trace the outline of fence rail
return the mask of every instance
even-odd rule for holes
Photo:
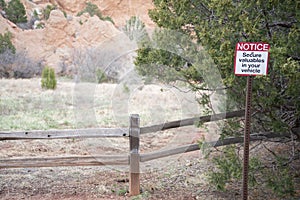
[[[122,128],[94,128],[92,129],[87,129],[65,130],[41,130],[31,131],[9,132],[0,132],[0,140],[13,140],[34,139],[61,139],[82,138],[86,138],[107,137],[122,137],[127,136],[129,137],[128,129]]]
[[[91,156],[79,156],[51,157],[41,158],[37,157],[23,158],[6,158],[0,159],[0,168],[11,168],[46,167],[71,166],[90,166],[113,165],[129,165],[130,169],[129,170],[130,195],[138,195],[140,192],[140,162],[145,162],[156,159],[169,156],[198,150],[200,149],[199,144],[193,144],[185,145],[171,149],[155,151],[155,152],[140,154],[139,150],[140,142],[140,135],[143,134],[179,127],[193,125],[197,122],[201,122],[203,123],[236,117],[240,117],[244,116],[244,110],[234,111],[235,112],[222,113],[214,115],[210,115],[174,121],[152,126],[140,127],[138,115],[131,115],[130,120],[130,126],[128,129],[124,128],[99,128],[89,129],[67,130],[49,130],[9,132],[0,132],[0,141],[9,140],[46,139],[59,139],[82,138],[111,137],[129,137],[129,155]],[[239,137],[237,138],[229,138],[205,144],[210,147],[215,147],[243,142],[244,137]],[[252,141],[285,136],[287,137],[291,136],[284,134],[269,133],[265,134],[252,134],[250,138]]]
[[[209,115],[191,118],[184,119],[182,120],[178,120],[170,122],[163,123],[161,124],[144,127],[141,127],[141,131],[140,129],[141,134],[144,134],[154,132],[161,131],[169,129],[182,127],[186,126],[195,125],[197,122],[202,123],[216,121],[224,119],[227,119],[235,117],[243,117],[245,112],[244,110],[237,110],[239,111],[234,111],[225,113],[221,113],[213,115]]]
[[[122,155],[113,155],[111,156],[76,156],[54,157],[49,157],[45,158],[35,157],[22,158],[6,159],[0,159],[0,169],[3,168],[24,168],[43,167],[47,167],[70,166],[92,166],[115,165],[128,165],[129,163],[128,155]]]
[[[7,168],[21,168],[44,167],[72,166],[91,166],[114,165],[129,165],[129,155],[119,155],[101,156],[94,155],[96,156],[76,156],[54,157],[49,157],[43,158],[37,157],[31,158],[33,157],[12,158],[4,158],[0,159],[0,169]],[[140,162],[145,162],[161,158],[178,154],[185,153],[193,151],[200,150],[199,144],[191,144],[169,149],[156,151],[148,153],[140,153]],[[218,147],[226,145],[233,144],[242,143],[244,139],[243,137],[238,137],[234,138],[229,138],[213,142],[205,143],[206,146],[211,147]],[[290,134],[286,133],[266,133],[264,134],[251,134],[250,140],[253,141],[268,139],[279,137],[290,137]]]

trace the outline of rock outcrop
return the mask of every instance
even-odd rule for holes
[[[91,17],[85,14],[79,17],[72,17],[72,19],[66,19],[63,13],[59,10],[53,10],[50,14],[50,16],[44,29],[40,29],[19,31],[15,31],[14,40],[15,45],[18,50],[25,50],[29,56],[38,60],[43,60],[45,64],[54,67],[58,73],[61,71],[60,67],[60,63],[71,59],[72,55],[73,49],[84,48],[98,45],[109,38],[121,33],[120,31],[114,27],[112,23],[100,20],[97,16]]]
[[[32,16],[34,9],[44,9],[48,4],[56,5],[58,9],[51,12],[48,20],[44,21],[44,28],[40,29],[35,29],[23,30],[19,28],[14,24],[0,15],[0,33],[7,31],[11,32],[13,36],[13,43],[19,51],[23,50],[32,58],[43,61],[43,64],[51,66],[55,68],[57,72],[60,72],[60,65],[62,61],[67,62],[71,60],[74,49],[83,49],[91,47],[96,47],[107,40],[121,33],[121,28],[131,16],[139,16],[149,27],[154,26],[147,14],[149,9],[152,8],[152,0],[142,1],[137,0],[127,1],[106,0],[99,1],[93,0],[89,1],[81,0],[22,0],[27,11],[27,16]],[[96,4],[104,16],[108,16],[112,18],[115,24],[108,21],[102,21],[96,16],[91,17],[87,14],[83,14],[78,18],[77,13],[83,10],[87,2]]]

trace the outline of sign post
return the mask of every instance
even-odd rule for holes
[[[267,70],[269,55],[269,44],[258,42],[254,43],[246,42],[239,42],[236,46],[234,66],[235,75],[240,76],[247,76],[247,85],[245,118],[244,139],[244,149],[243,172],[243,185],[242,190],[243,200],[248,200],[248,182],[249,160],[249,147],[250,139],[251,117],[251,108],[252,88],[253,76],[260,75],[267,75]]]

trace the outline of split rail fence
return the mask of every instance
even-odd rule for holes
[[[180,127],[193,125],[197,122],[203,123],[236,117],[240,117],[244,116],[245,112],[244,110],[230,112],[185,119],[144,127],[140,127],[140,120],[139,115],[135,114],[130,116],[130,124],[129,129],[119,128],[101,128],[89,129],[67,130],[30,131],[12,132],[0,132],[0,142],[6,140],[22,140],[45,139],[61,139],[84,138],[117,137],[129,137],[129,155],[91,156],[71,156],[49,157],[43,158],[39,157],[17,158],[0,158],[0,168],[20,168],[43,167],[76,166],[90,166],[113,165],[129,165],[129,191],[132,196],[140,194],[140,162],[145,162],[156,159],[178,154],[199,150],[200,149],[198,144],[193,144],[185,145],[171,149],[165,150],[161,150],[149,153],[145,153],[141,154],[139,151],[140,141],[140,135]],[[238,143],[243,142],[243,137],[235,138],[221,140],[211,143],[212,147],[222,146],[228,144]],[[253,136],[250,140],[261,140],[262,136]]]

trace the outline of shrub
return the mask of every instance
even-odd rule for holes
[[[131,39],[129,40],[134,40],[138,42],[142,42],[144,40],[148,39],[148,34],[145,28],[145,24],[139,18],[135,16],[133,16],[128,20],[127,19],[126,24],[122,29],[126,35]]]
[[[83,13],[87,13],[91,16],[95,16],[94,15],[98,16],[99,19],[105,21],[109,21],[114,24],[114,22],[111,17],[108,16],[104,17],[98,7],[98,6],[90,2],[89,2],[85,4],[87,5],[86,6],[85,9],[78,13],[77,16],[81,16]]]
[[[7,32],[2,35],[1,33],[0,36],[0,54],[1,54],[8,50],[12,52],[13,53],[17,52],[16,51],[15,47],[14,46],[11,41],[12,35],[10,32]]]
[[[45,26],[46,25],[42,22],[41,22],[36,25],[36,29],[43,29]]]
[[[106,74],[100,69],[98,69],[97,68],[96,73],[97,82],[100,83],[108,82],[108,78]]]
[[[44,19],[48,20],[50,15],[51,11],[56,9],[56,6],[52,5],[47,5],[47,6],[43,11],[43,15]]]
[[[27,56],[26,52],[23,51],[17,52],[14,46],[11,41],[12,36],[10,32],[7,32],[2,35],[1,33],[0,36],[0,78],[31,78],[37,75],[41,75],[41,67],[40,62],[37,62],[31,59]]]
[[[99,48],[91,47],[93,48],[88,48],[84,50],[78,49],[74,50],[72,57],[72,61],[69,65],[73,66],[74,72],[77,74],[80,81],[93,82],[101,83],[106,82],[114,82],[118,80],[119,73],[120,69],[117,67],[123,67],[116,62],[110,62],[118,56],[118,52],[116,52],[109,50],[109,47],[105,48]]]
[[[54,90],[56,88],[57,82],[55,75],[55,73],[54,69],[47,66],[43,69],[42,73],[42,77],[41,84],[42,88],[47,89],[52,89]]]
[[[41,63],[42,62],[33,60],[27,56],[26,52],[22,51],[21,51],[14,53],[10,50],[9,49],[4,52],[0,54],[0,78],[30,78],[41,75],[42,69]]]
[[[87,13],[91,16],[97,15],[98,17],[101,16],[102,18],[102,15],[98,7],[96,7],[98,6],[90,2],[89,2],[85,4],[87,5],[86,6],[84,10],[80,11],[77,15],[77,16],[81,16],[82,14]]]
[[[215,164],[216,168],[216,169],[208,173],[209,180],[210,184],[214,185],[218,190],[225,191],[227,187],[225,187],[227,183],[234,182],[240,180],[242,177],[242,170],[243,168],[242,163],[242,159],[240,158],[235,145],[225,146],[224,151],[222,156],[218,156],[213,158],[213,163]],[[252,157],[249,161],[249,170],[248,179],[250,186],[255,186],[257,183],[257,178],[259,174],[260,169],[262,168],[262,164],[260,160],[256,157]]]
[[[33,13],[33,18],[37,19],[38,21],[39,19],[39,15],[36,9],[35,9]]]
[[[4,10],[6,8],[6,4],[4,0],[0,0],[0,9]]]
[[[215,186],[218,190],[220,190],[224,191],[226,183],[230,181],[232,179],[237,179],[241,178],[242,172],[242,166],[241,161],[237,154],[236,154],[234,146],[229,146],[224,148],[224,156],[219,157],[215,157],[213,158],[213,162],[216,166],[217,169],[212,171],[208,174],[210,183]]]
[[[273,190],[279,197],[293,196],[295,193],[295,185],[293,181],[294,177],[294,175],[292,171],[286,166],[286,163],[290,161],[286,158],[280,157],[281,156],[276,156],[276,166],[272,167],[268,170],[263,170],[266,175],[267,182],[267,186]]]
[[[21,0],[11,0],[8,4],[5,10],[7,17],[9,20],[16,24],[17,23],[26,23],[27,21],[26,11],[24,5],[19,1]]]

